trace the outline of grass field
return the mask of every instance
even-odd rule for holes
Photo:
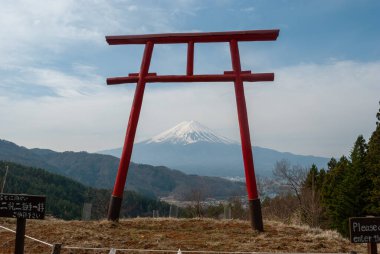
[[[84,251],[63,249],[61,253],[108,253],[111,247],[121,249],[148,249],[165,250],[200,251],[263,252],[345,252],[356,251],[362,253],[366,253],[366,245],[352,245],[348,240],[341,237],[336,232],[310,228],[301,226],[288,225],[272,221],[264,221],[265,233],[257,233],[250,228],[248,221],[232,220],[192,219],[139,218],[135,219],[122,220],[118,223],[113,223],[106,221],[68,221],[49,219],[41,221],[27,220],[26,234],[51,244],[56,243],[62,243],[64,247],[74,246],[92,248],[108,248],[108,250],[90,250]],[[15,235],[0,228],[0,253],[13,253]],[[50,253],[52,248],[27,238],[25,244],[25,253]],[[13,229],[16,227],[15,219],[0,219],[0,225]],[[139,253],[137,252],[123,252],[116,253]]]

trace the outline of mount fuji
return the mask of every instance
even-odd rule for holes
[[[172,128],[157,135],[152,138],[140,143],[148,144],[159,143],[163,144],[163,143],[183,145],[187,145],[194,144],[200,142],[212,143],[227,144],[238,144],[237,142],[224,137],[217,134],[213,131],[205,126],[193,120],[189,121],[182,122]]]
[[[133,149],[132,160],[137,163],[141,163],[159,166],[165,166],[182,171],[188,174],[194,174],[208,176],[231,177],[244,177],[242,153],[240,143],[222,136],[216,133],[212,130],[195,121],[186,121],[179,124],[170,129],[159,134],[147,140],[135,144]],[[254,162],[256,174],[263,176],[271,176],[275,163],[283,159],[288,160],[292,165],[310,166],[315,163],[318,167],[326,167],[329,158],[310,156],[297,155],[285,152],[279,152],[271,149],[254,146],[253,149]],[[120,157],[122,148],[100,151],[99,153]]]

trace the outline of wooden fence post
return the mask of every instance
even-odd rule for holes
[[[61,250],[61,248],[62,244],[58,243],[60,244],[55,244],[53,245],[53,249],[51,254],[60,254]]]

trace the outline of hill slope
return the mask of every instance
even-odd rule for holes
[[[244,177],[244,172],[241,147],[239,143],[222,136],[197,122],[193,121],[184,122],[145,141],[141,142],[135,144],[132,156],[133,161],[139,163],[144,163],[157,166],[163,165],[180,170],[188,174],[192,174],[225,177]],[[298,155],[255,146],[253,150],[255,169],[256,174],[263,176],[271,176],[273,168],[276,162],[284,159],[295,165],[299,165],[309,167],[314,164],[321,168],[326,166],[329,159],[321,157]],[[122,148],[100,151],[99,153],[120,157]]]
[[[98,188],[105,188],[109,189],[113,188],[119,162],[119,159],[109,155],[92,154],[85,152],[66,152],[60,153],[45,149],[29,149],[18,146],[11,142],[0,140],[0,160],[4,160],[35,167],[42,167],[48,171],[72,178],[86,185]],[[213,177],[203,177],[192,175],[187,175],[179,171],[160,166],[161,167],[155,167],[148,165],[131,163],[129,169],[126,189],[136,191],[142,194],[152,197],[160,197],[173,196],[178,199],[186,195],[194,189],[202,190],[206,196],[213,197],[227,197],[245,194],[245,186],[241,183],[235,183],[224,179]]]
[[[8,162],[0,161],[0,182],[3,183],[3,178],[5,174],[5,165],[9,166],[4,193],[26,193],[30,195],[42,195],[46,196],[47,213],[52,215],[57,218],[68,219],[80,219],[83,205],[85,201],[93,204],[92,215],[93,219],[106,218],[109,199],[111,194],[110,191],[91,188],[71,179],[55,174],[50,173],[42,169],[27,167],[17,164]],[[150,215],[152,209],[160,210],[162,214],[167,214],[169,206],[165,203],[143,197],[133,192],[125,192],[123,206],[121,213],[121,217],[128,217],[145,216]]]
[[[69,252],[64,247],[73,246],[78,246],[90,248],[109,248],[96,253],[108,253],[111,247],[121,249],[142,249],[144,253],[149,249],[162,250],[169,250],[176,253],[179,248],[183,251],[192,251],[196,253],[203,251],[258,252],[307,253],[347,253],[354,250],[365,254],[365,246],[351,244],[334,232],[291,225],[286,225],[271,221],[264,221],[265,232],[260,234],[253,231],[250,227],[248,221],[232,220],[188,219],[141,219],[122,220],[116,225],[106,221],[81,222],[77,221],[28,221],[27,234],[49,243],[62,242],[64,254]],[[38,253],[50,253],[52,249],[27,239],[25,248],[34,250]],[[14,238],[13,234],[2,231],[0,236],[5,242]],[[0,246],[0,251],[8,253],[13,246],[13,241],[9,241],[11,243]],[[14,228],[14,223],[0,219],[0,224]]]

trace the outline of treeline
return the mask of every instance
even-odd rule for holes
[[[376,130],[371,134],[368,144],[361,134],[356,140],[350,153],[349,157],[343,156],[339,159],[332,158],[329,162],[327,169],[318,169],[314,164],[310,169],[306,170],[297,166],[291,166],[286,161],[277,162],[274,172],[275,175],[285,189],[282,194],[272,198],[268,198],[263,202],[264,212],[267,216],[289,221],[297,219],[301,223],[305,223],[315,227],[316,226],[324,228],[337,229],[343,236],[348,236],[348,221],[349,217],[373,216],[380,216],[380,108],[377,114]]]
[[[82,210],[84,203],[92,203],[92,208],[91,219],[104,219],[107,215],[108,207],[111,194],[111,190],[99,189],[91,188],[69,178],[48,172],[42,169],[27,167],[13,163],[4,161],[0,161],[0,186],[2,187],[4,182],[6,167],[9,168],[4,188],[4,193],[11,193],[35,195],[45,195],[47,199],[46,204],[47,214],[58,218],[70,220],[71,219],[80,219],[82,216]],[[125,191],[123,198],[123,202],[120,217],[124,217],[151,216],[153,210],[158,210],[160,214],[164,215],[169,213],[170,206],[166,203],[153,199],[142,196],[132,191]]]

